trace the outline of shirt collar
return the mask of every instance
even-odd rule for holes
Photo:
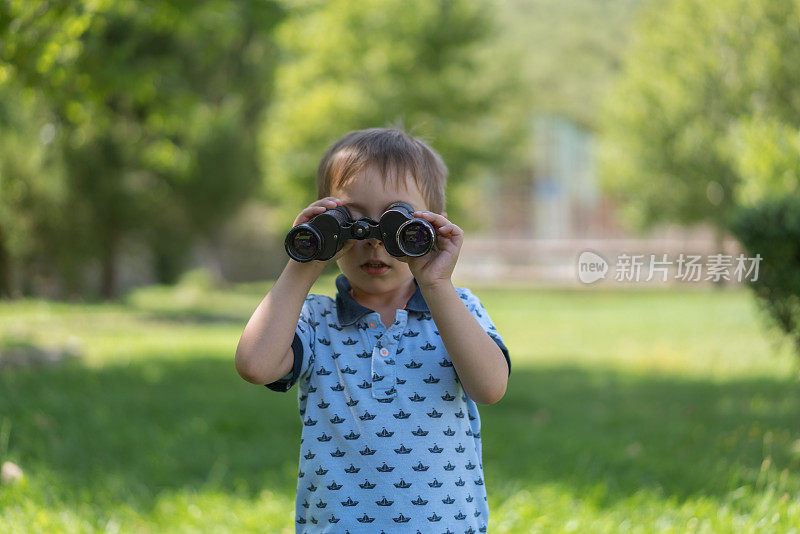
[[[360,304],[354,299],[350,293],[351,286],[348,280],[344,274],[340,274],[336,279],[335,283],[337,288],[336,304],[339,323],[343,326],[348,326],[354,323],[365,314],[374,312],[374,311]],[[422,312],[428,312],[429,309],[421,293],[416,279],[413,279],[416,287],[414,294],[409,299],[404,309],[409,311]]]

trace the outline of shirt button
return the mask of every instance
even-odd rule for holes
[[[383,356],[387,356],[388,354],[388,350],[386,349],[382,349],[381,348],[380,353]]]

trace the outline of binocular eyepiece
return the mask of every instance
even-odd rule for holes
[[[341,206],[329,209],[314,217],[311,221],[297,225],[288,232],[285,241],[286,252],[293,259],[299,262],[308,262],[314,260],[327,260],[333,257],[344,245],[348,239],[378,239],[382,241],[388,253],[395,257],[411,256],[416,257],[426,254],[433,248],[435,241],[435,232],[433,226],[426,220],[413,217],[414,209],[406,202],[395,202],[388,207],[378,222],[365,216],[355,221],[347,207]]]

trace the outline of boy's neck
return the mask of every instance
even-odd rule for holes
[[[416,285],[413,278],[409,278],[408,282],[391,291],[383,293],[366,293],[358,288],[351,286],[350,293],[353,298],[360,304],[375,311],[379,311],[384,310],[390,307],[394,309],[403,309],[408,301],[416,290]]]

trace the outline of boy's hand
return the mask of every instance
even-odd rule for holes
[[[340,199],[333,197],[326,197],[313,202],[306,208],[302,210],[293,223],[293,227],[311,221],[313,218],[329,209],[342,205],[343,203]],[[342,255],[354,245],[353,240],[348,240],[334,257],[329,260],[314,260],[318,263],[323,263],[326,265],[337,260]]]
[[[412,273],[420,286],[433,286],[443,282],[450,283],[452,274],[463,242],[464,233],[459,227],[446,218],[446,213],[438,214],[426,211],[416,211],[413,216],[429,221],[436,231],[436,244],[428,254],[418,257],[405,257],[400,259],[408,264]]]
[[[342,202],[338,199],[334,197],[327,197],[320,199],[313,202],[306,208],[302,210],[293,223],[293,227],[310,221],[318,215],[329,209],[342,205]]]

